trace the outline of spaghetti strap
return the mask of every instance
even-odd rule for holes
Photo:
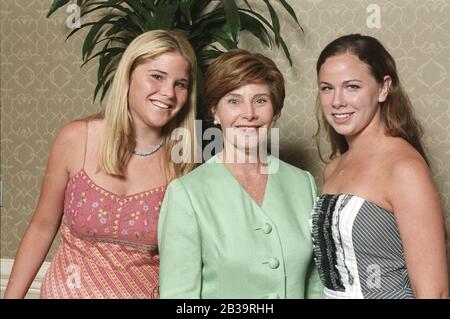
[[[84,150],[83,166],[82,167],[84,171],[86,158],[87,148],[88,139],[89,129],[89,121],[86,121],[86,132]]]

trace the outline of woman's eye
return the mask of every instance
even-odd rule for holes
[[[238,104],[239,101],[236,99],[230,99],[226,102],[229,104]]]
[[[161,80],[162,78],[162,76],[158,74],[152,74],[151,77],[157,80]]]
[[[265,104],[267,101],[267,99],[261,98],[262,99],[258,99],[254,102],[256,102],[256,104],[262,105],[260,104]]]
[[[352,84],[353,85],[348,85],[348,88],[352,90],[356,90],[360,88],[360,86]]]
[[[177,87],[183,89],[187,89],[187,83],[183,82],[177,82],[176,85]]]
[[[332,87],[325,86],[323,87],[321,87],[320,90],[326,92],[332,89],[330,88]]]

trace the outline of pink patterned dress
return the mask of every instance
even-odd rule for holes
[[[100,187],[93,182],[82,168],[68,183],[65,191],[64,214],[60,230],[61,237],[60,244],[43,281],[41,289],[41,298],[159,298],[159,255],[157,249],[157,225],[160,206],[165,192],[166,186],[127,196],[119,196]]]

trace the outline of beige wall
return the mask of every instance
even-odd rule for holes
[[[280,50],[269,51],[260,47],[250,36],[242,47],[262,52],[275,59],[287,79],[287,97],[283,114],[277,125],[281,128],[281,157],[289,162],[309,170],[316,176],[317,184],[321,185],[321,170],[324,166],[319,160],[312,136],[315,131],[314,105],[316,93],[314,65],[320,50],[330,41],[340,35],[356,32],[372,35],[380,39],[392,53],[397,62],[401,78],[413,102],[416,112],[424,124],[425,132],[424,142],[429,152],[433,167],[433,174],[440,192],[445,213],[447,229],[450,229],[450,116],[449,108],[450,94],[450,42],[447,34],[450,29],[450,2],[446,0],[381,0],[377,1],[337,0],[290,0],[306,32],[303,36],[285,14],[282,25],[295,66],[291,69]],[[1,42],[1,179],[5,184],[4,206],[1,210],[1,244],[0,257],[5,258],[14,258],[16,250],[38,200],[40,184],[53,137],[65,122],[97,111],[100,106],[91,104],[96,75],[96,65],[92,64],[80,70],[81,37],[64,41],[69,30],[65,26],[66,13],[62,10],[49,19],[44,17],[51,1],[0,0]],[[381,10],[381,29],[367,27],[367,6],[372,3],[377,4]]]
[[[89,65],[80,70],[82,40],[80,36],[65,42],[65,38],[69,31],[65,22],[68,15],[63,9],[49,19],[44,18],[52,1],[0,0],[1,54],[1,178],[5,186],[4,205],[1,209],[1,242],[0,257],[5,258],[14,258],[19,243],[38,201],[40,186],[52,141],[60,127],[69,120],[90,114],[100,108],[92,102],[96,76],[96,65]]]

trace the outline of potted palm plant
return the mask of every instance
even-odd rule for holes
[[[150,30],[157,29],[176,30],[183,33],[190,41],[196,53],[199,66],[199,81],[210,60],[226,50],[237,48],[239,44],[241,31],[248,31],[267,47],[277,46],[282,48],[287,59],[292,63],[288,48],[281,34],[279,17],[270,0],[258,0],[265,4],[269,18],[263,16],[264,12],[259,12],[253,8],[247,0],[243,0],[241,6],[234,0],[77,0],[82,19],[87,21],[69,34],[68,38],[81,29],[89,28],[84,40],[82,51],[83,65],[98,57],[98,74],[97,85],[94,92],[94,101],[99,92],[102,92],[100,99],[103,99],[113,79],[116,65],[127,45],[140,34]],[[277,0],[293,19],[298,26],[302,30],[295,12],[286,0]],[[47,17],[51,16],[55,11],[68,4],[71,0],[54,0],[49,9]],[[204,118],[203,110],[199,107],[199,118]]]

